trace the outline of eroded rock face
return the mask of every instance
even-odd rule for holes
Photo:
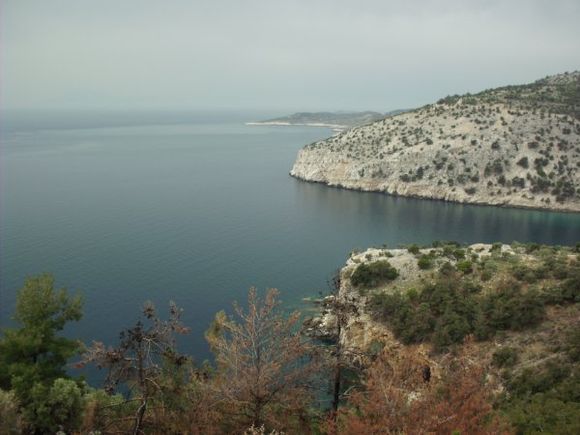
[[[407,249],[390,249],[370,248],[363,252],[354,254],[349,257],[344,267],[340,271],[340,287],[337,294],[325,298],[322,302],[320,316],[308,320],[305,326],[311,336],[324,339],[339,340],[342,347],[353,355],[367,354],[374,343],[378,343],[389,351],[395,351],[403,346],[395,337],[392,331],[384,324],[373,319],[366,306],[367,302],[367,296],[351,284],[350,277],[359,265],[383,260],[387,260],[398,272],[397,278],[392,281],[386,283],[373,291],[384,292],[407,291],[412,288],[418,288],[424,283],[432,280],[433,271],[438,269],[421,270],[418,265],[418,258],[424,254],[428,255],[434,248],[424,248],[413,254]],[[465,247],[465,251],[482,259],[490,255],[494,245],[479,243]],[[497,245],[498,253],[509,255],[513,253],[512,247],[508,245]],[[439,265],[448,262],[453,264],[457,261],[446,257],[441,257],[436,260]],[[342,313],[340,333],[338,327],[339,317]],[[340,308],[341,312],[336,307]]]
[[[398,195],[460,202],[573,211],[580,211],[580,72],[550,77],[529,85],[496,89],[472,96],[451,97],[431,105],[346,131],[325,140],[308,145],[300,151],[290,174],[296,178],[351,189],[382,192]]]

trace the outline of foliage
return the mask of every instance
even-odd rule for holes
[[[300,333],[296,328],[300,313],[294,313],[285,319],[279,312],[278,290],[270,289],[263,300],[259,298],[255,289],[249,290],[247,311],[235,304],[235,317],[229,317],[223,312],[218,313],[206,337],[215,356],[217,367],[217,376],[214,384],[217,396],[223,405],[222,411],[227,417],[227,431],[234,431],[251,426],[259,427],[265,424],[268,429],[290,428],[295,424],[299,426],[308,416],[308,406],[312,399],[312,391],[313,379],[319,369],[315,348]],[[295,431],[300,432],[300,428],[296,426]]]
[[[385,322],[402,344],[429,342],[436,352],[426,356],[424,346],[383,346],[379,339],[366,355],[341,344],[318,348],[299,332],[299,313],[281,314],[277,290],[270,290],[263,299],[250,289],[247,309],[236,305],[232,316],[219,312],[206,335],[215,356],[215,367],[207,363],[199,367],[176,350],[175,334],[188,332],[180,320],[181,310],[171,304],[169,320],[161,321],[152,305],[146,304],[141,321],[122,332],[119,344],[112,348],[96,342],[85,354],[81,366],[91,361],[108,370],[106,389],[92,389],[82,381],[66,378],[65,363],[80,345],[57,335],[69,321],[80,318],[80,299],[53,289],[53,280],[48,274],[29,280],[20,292],[15,317],[22,328],[5,331],[0,341],[0,433],[187,433],[198,434],[243,433],[253,434],[280,433],[510,433],[511,429],[499,416],[506,416],[518,433],[578,433],[580,416],[580,328],[575,319],[580,285],[579,248],[513,244],[509,250],[496,243],[488,256],[484,249],[464,249],[455,243],[435,243],[430,253],[416,256],[420,269],[441,264],[438,269],[421,275],[411,288],[398,287],[369,293],[367,308],[376,320]],[[558,322],[550,334],[551,352],[540,352],[529,361],[529,352],[514,334],[504,335],[497,332],[526,330],[543,321],[548,303],[561,305],[550,309],[549,321],[536,330],[541,338],[554,320],[554,312],[564,314],[563,321],[574,323],[563,329]],[[373,286],[397,277],[399,272],[385,260],[359,264],[351,278],[353,284]],[[336,330],[342,330],[361,308],[353,294],[327,302],[336,316]],[[333,405],[328,414],[313,405],[320,394],[320,385],[335,385]],[[484,344],[475,355],[472,335],[481,341],[496,336],[502,346],[482,357],[491,344]],[[339,274],[333,282],[335,291],[340,287]],[[425,379],[425,367],[436,361]],[[504,392],[494,384],[501,378]],[[329,355],[324,367],[321,354]],[[347,369],[354,377],[346,381]]]
[[[149,410],[150,403],[163,398],[167,389],[166,378],[173,378],[177,381],[185,382],[178,376],[182,373],[182,369],[187,363],[189,358],[177,353],[174,334],[184,334],[189,331],[181,323],[180,318],[182,310],[170,302],[170,320],[164,321],[159,318],[152,303],[146,303],[143,309],[144,322],[139,320],[136,325],[121,332],[119,345],[115,348],[107,347],[102,343],[96,342],[83,354],[83,361],[78,365],[81,367],[88,363],[95,363],[100,368],[104,368],[108,371],[105,390],[111,394],[119,384],[124,384],[131,394],[129,400],[136,404],[131,420],[132,432],[137,433],[149,424],[159,428],[159,422],[155,419],[156,415]],[[128,430],[126,423],[127,419],[119,420],[118,430]]]
[[[441,369],[440,377],[431,379],[431,383],[425,381],[422,375],[426,362],[423,356],[415,350],[406,348],[394,354],[384,352],[365,372],[364,389],[357,390],[351,397],[348,406],[341,410],[337,424],[328,423],[330,433],[360,434],[439,433],[443,434],[460,433],[470,434],[509,433],[509,426],[494,414],[491,403],[492,386],[485,384],[486,367],[471,362],[470,354],[471,349],[468,344],[459,355],[444,360]]]
[[[80,347],[79,342],[56,335],[71,321],[78,321],[82,314],[80,296],[69,296],[65,289],[55,290],[53,277],[47,274],[26,279],[24,286],[18,293],[14,319],[21,324],[21,328],[4,330],[4,335],[0,341],[0,387],[13,390],[29,426],[30,432],[44,432],[53,430],[55,426],[46,419],[46,414],[64,415],[63,407],[67,404],[60,403],[56,398],[64,382],[70,382],[63,379],[55,384],[59,378],[66,378],[65,366],[68,359],[77,353]]]
[[[462,342],[465,336],[474,333],[481,339],[487,339],[502,330],[520,330],[534,325],[543,319],[544,311],[544,302],[540,294],[532,290],[523,291],[518,283],[510,281],[499,283],[495,291],[479,294],[480,288],[475,282],[466,279],[464,275],[459,275],[451,268],[442,268],[435,283],[424,285],[413,298],[409,293],[378,293],[371,296],[368,303],[371,312],[376,319],[387,322],[395,334],[402,342],[407,344],[425,341],[431,341],[438,349],[442,350],[453,344]]]
[[[520,399],[511,404],[510,408],[507,414],[510,419],[518,434],[535,434],[546,433],[566,435],[574,435],[580,433],[580,403],[566,401],[548,397],[544,395],[534,395],[528,400]]]
[[[517,363],[518,357],[518,352],[516,349],[509,347],[504,347],[497,350],[492,356],[492,361],[495,366],[500,368],[509,367],[513,367]]]
[[[464,261],[459,261],[456,266],[458,270],[464,274],[468,274],[472,272],[473,270],[473,265],[471,261],[467,260],[462,260]]]
[[[29,422],[34,422],[35,427],[43,432],[48,432],[55,433],[60,429],[71,432],[78,428],[81,422],[81,418],[83,406],[83,390],[75,381],[70,379],[58,378],[49,387],[41,383],[35,383],[30,393],[32,404],[24,409],[23,414],[24,419]]]
[[[387,260],[381,260],[370,263],[364,263],[359,265],[351,276],[351,282],[353,286],[358,287],[364,286],[365,287],[375,287],[383,282],[393,280],[398,277],[398,272]]]
[[[518,374],[510,373],[506,374],[506,382],[508,389],[508,394],[501,403],[502,408],[517,430],[517,434],[539,433],[576,434],[580,428],[580,368],[570,360],[563,358],[551,359],[542,364],[527,368]]]
[[[428,255],[421,255],[421,256],[418,261],[418,266],[421,270],[425,270],[429,269],[433,266],[433,262],[431,257]]]
[[[409,253],[415,255],[419,254],[420,250],[420,248],[415,244],[411,244],[413,245],[409,245],[407,249]]]

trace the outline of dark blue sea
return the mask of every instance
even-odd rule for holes
[[[152,300],[163,313],[171,299],[184,309],[184,321],[193,331],[179,345],[199,361],[210,356],[203,335],[216,311],[230,308],[233,300],[244,301],[249,286],[280,288],[286,309],[309,308],[302,300],[327,290],[327,281],[354,248],[450,240],[468,243],[506,241],[574,244],[580,240],[580,215],[465,205],[341,190],[295,180],[287,175],[301,146],[333,134],[326,128],[247,126],[243,123],[273,115],[253,112],[24,112],[2,113],[0,159],[0,327],[10,326],[16,292],[26,277],[46,271],[54,274],[58,285],[84,294],[84,318],[65,332],[88,343],[94,339],[114,343],[120,330],[134,322],[144,301]]]

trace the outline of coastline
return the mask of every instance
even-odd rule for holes
[[[543,211],[561,213],[580,214],[580,209],[564,208],[557,208],[546,206],[536,206],[503,202],[504,203],[492,203],[470,198],[471,201],[441,197],[436,197],[425,195],[421,195],[415,194],[411,195],[398,193],[392,193],[384,190],[376,189],[372,189],[354,186],[351,187],[340,184],[335,184],[325,181],[309,180],[291,171],[287,174],[294,179],[305,182],[324,185],[326,187],[345,190],[361,192],[376,193],[396,197],[435,201],[439,201],[458,204],[480,206],[507,208],[519,209],[535,211]]]
[[[329,128],[336,132],[341,132],[351,127],[339,124],[315,123],[293,123],[282,121],[257,121],[253,122],[246,122],[245,125],[250,126],[281,126],[285,127],[292,126],[299,126],[316,127]]]

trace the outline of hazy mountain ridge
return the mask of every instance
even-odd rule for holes
[[[339,129],[343,129],[368,124],[378,120],[404,112],[406,110],[393,110],[393,111],[382,113],[372,111],[352,112],[299,112],[286,116],[260,121],[248,123],[252,125],[299,125],[328,126]]]
[[[308,145],[301,150],[290,174],[301,179],[347,188],[417,197],[449,200],[459,202],[580,211],[580,71],[548,77],[527,85],[509,86],[461,96],[449,96],[427,106],[345,131],[331,138]]]

